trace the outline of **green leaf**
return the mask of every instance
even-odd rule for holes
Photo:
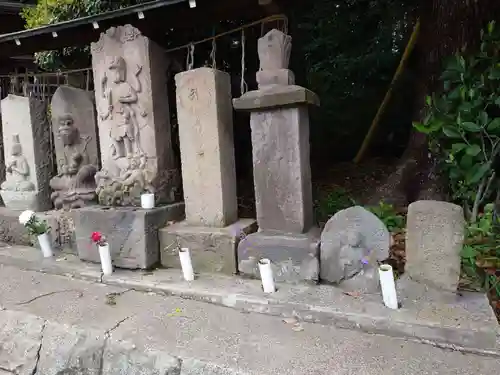
[[[461,87],[460,86],[452,90],[448,95],[448,99],[453,100],[460,98],[461,91]]]
[[[500,106],[500,96],[498,96],[495,101],[495,104],[498,106]]]
[[[425,100],[427,105],[430,106],[432,105],[432,100],[431,96],[426,96]]]
[[[494,80],[499,80],[500,78],[500,69],[492,69],[491,73],[490,71],[489,79]]]
[[[466,154],[466,155],[463,156],[460,162],[460,165],[461,169],[466,170],[470,169],[471,168],[473,164],[473,160],[471,156]]]
[[[459,132],[454,127],[448,126],[444,126],[443,128],[443,132],[447,137],[452,138],[461,138],[461,136]]]
[[[487,127],[488,132],[489,131],[492,131],[499,128],[500,126],[500,117],[492,120]]]
[[[471,111],[473,107],[471,103],[466,102],[461,104],[458,109],[460,111],[469,112]]]
[[[488,114],[484,111],[482,111],[479,116],[480,122],[482,126],[484,126],[488,124],[489,118]]]
[[[477,255],[477,251],[472,246],[468,245],[464,245],[460,254],[462,258],[473,258]]]
[[[468,147],[467,144],[463,143],[456,143],[452,145],[452,153],[455,154],[459,153],[461,151],[467,147]]]
[[[413,127],[419,132],[425,134],[429,134],[431,133],[431,129],[428,127],[419,122],[413,122]]]
[[[495,26],[495,21],[492,21],[488,23],[488,33],[491,35],[493,33]]]
[[[473,156],[477,156],[481,151],[481,147],[479,145],[475,144],[472,145],[467,147],[466,151],[467,155]]]
[[[471,122],[464,122],[461,124],[464,129],[471,132],[478,132],[481,130],[481,126],[478,125],[478,124]]]
[[[491,163],[485,163],[475,170],[475,172],[473,168],[474,173],[471,173],[470,178],[467,178],[469,184],[475,184],[479,182],[486,174],[490,169],[491,167]]]

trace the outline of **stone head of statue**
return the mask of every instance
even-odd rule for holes
[[[109,66],[109,70],[111,73],[111,78],[114,83],[118,83],[125,82],[126,80],[126,63],[123,57],[117,56],[119,57],[114,57],[111,61]]]
[[[78,130],[75,124],[73,116],[70,114],[64,114],[58,117],[58,134],[64,145],[72,145],[76,143],[78,135]]]
[[[137,157],[133,157],[135,158],[131,158],[129,162],[128,169],[129,170],[131,171],[139,169],[140,165],[140,159],[139,161]]]
[[[346,245],[348,245],[352,247],[360,247],[362,243],[362,238],[361,234],[357,231],[353,230],[351,230],[346,233],[345,237],[345,241]]]

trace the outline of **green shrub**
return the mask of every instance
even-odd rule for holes
[[[423,122],[413,124],[417,130],[428,135],[431,149],[438,157],[444,172],[448,178],[453,200],[463,204],[469,222],[475,222],[482,207],[491,199],[496,187],[495,181],[496,177],[492,165],[500,150],[500,30],[495,29],[495,23],[491,22],[486,31],[481,34],[481,45],[479,53],[468,55],[459,52],[450,60],[440,78],[443,85],[443,90],[426,98],[427,114]]]
[[[398,232],[404,229],[406,224],[406,220],[405,216],[397,212],[393,205],[380,202],[378,206],[367,207],[367,209],[378,217],[386,226],[391,233]]]
[[[335,190],[326,194],[315,203],[315,212],[318,223],[324,223],[330,219],[334,215],[338,212],[342,210],[352,206],[356,204],[355,200],[353,199],[345,189],[340,188],[336,188]]]

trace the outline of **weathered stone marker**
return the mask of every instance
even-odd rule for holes
[[[99,41],[91,44],[98,122],[100,150],[102,161],[102,168],[96,175],[98,203],[109,207],[85,207],[74,211],[77,249],[80,259],[98,262],[99,256],[95,247],[89,245],[89,236],[94,231],[100,231],[108,238],[114,266],[126,268],[149,268],[160,260],[158,230],[169,221],[182,219],[184,215],[184,204],[172,204],[178,197],[180,180],[173,155],[165,69],[167,60],[163,50],[130,25],[111,28],[100,35]],[[150,210],[138,209],[142,193],[155,193],[157,207]]]
[[[53,191],[51,197],[56,209],[65,208],[63,209],[79,208],[96,203],[96,188],[95,177],[99,164],[97,131],[94,104],[89,92],[68,86],[61,86],[56,90],[51,103],[52,125],[57,162],[58,174],[50,180],[50,184]]]
[[[446,291],[456,291],[458,286],[460,276],[461,260],[460,254],[463,246],[465,226],[463,210],[460,206],[448,202],[428,201],[419,201],[411,204],[408,209],[406,241],[406,259],[405,274],[415,281],[420,282],[429,286]]]
[[[310,161],[308,104],[319,105],[319,100],[315,94],[305,88],[294,85],[294,75],[288,68],[291,50],[291,37],[277,30],[272,30],[258,41],[258,51],[261,64],[260,70],[257,74],[259,89],[245,94],[240,98],[233,100],[234,109],[251,111],[251,123],[257,218],[260,232],[250,235],[241,242],[238,248],[239,272],[258,276],[256,263],[261,256],[272,260],[278,281],[318,280],[318,233],[311,231],[313,224],[313,211]]]
[[[168,226],[160,230],[162,253],[162,264],[169,267],[178,266],[177,245],[190,248],[195,270],[205,272],[220,272],[231,274],[236,273],[236,249],[241,233],[247,234],[255,230],[255,220],[238,220],[234,147],[230,77],[227,73],[208,68],[201,68],[176,74],[177,102],[184,196],[186,209],[186,221]]]
[[[20,210],[29,209],[40,211],[48,210],[51,206],[49,180],[53,170],[51,157],[52,153],[50,142],[50,127],[47,119],[45,103],[33,98],[10,95],[1,101],[3,132],[3,139],[5,152],[6,174],[6,180],[2,183],[0,193],[7,208]]]
[[[320,274],[321,280],[333,283],[341,283],[348,288],[373,292],[379,289],[377,262],[385,261],[389,256],[389,250],[391,237],[387,228],[379,218],[361,206],[354,206],[338,212],[328,221],[321,235],[320,256],[321,269]]]

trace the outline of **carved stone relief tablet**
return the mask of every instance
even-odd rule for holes
[[[93,65],[100,145],[102,161],[102,170],[96,177],[98,194],[102,199],[101,204],[127,205],[138,201],[141,192],[157,190],[154,182],[159,174],[159,169],[173,169],[173,156],[171,148],[169,116],[166,89],[166,72],[161,70],[166,66],[164,52],[136,29],[129,25],[112,28],[101,34],[99,41],[92,46]]]

